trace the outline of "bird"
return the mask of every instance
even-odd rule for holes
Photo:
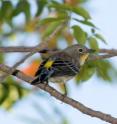
[[[78,44],[74,44],[62,50],[56,50],[52,52],[52,50],[50,53],[48,57],[44,58],[42,62],[37,70],[35,74],[35,78],[34,79],[31,83],[32,85],[36,85],[40,83],[47,83],[47,85],[49,81],[55,83],[65,83],[70,80],[74,77],[79,73],[81,68],[84,64],[88,58],[91,53],[95,52],[95,50],[87,48],[88,47]],[[45,53],[45,54],[50,50],[45,50],[47,49],[40,51],[40,53]],[[66,88],[65,90],[65,94],[67,94]]]

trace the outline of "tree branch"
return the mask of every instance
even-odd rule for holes
[[[115,49],[109,49],[111,50],[105,49],[100,49],[99,52],[102,53],[114,54],[117,55],[117,50]]]
[[[17,47],[19,46],[13,47],[0,47],[0,51],[1,53],[12,52],[32,52],[33,54],[30,54],[26,57],[24,58],[27,58],[34,54],[35,53],[38,52],[47,46],[46,44],[46,46],[42,45],[45,46],[40,48],[39,44],[38,46],[32,47],[27,47],[21,46]],[[103,55],[94,55],[96,56],[92,55],[89,59],[90,60],[97,60],[109,58],[116,56],[117,56],[117,50],[115,49],[100,49],[99,52],[100,53],[102,54],[103,52]],[[21,61],[22,64],[25,60],[22,60],[24,61]],[[42,44],[44,44],[43,42]]]
[[[117,118],[111,116],[111,115],[103,113],[99,111],[96,111],[83,105],[83,104],[75,100],[73,100],[73,99],[63,95],[53,88],[48,85],[44,84],[41,84],[37,85],[37,87],[43,90],[48,92],[50,95],[63,102],[70,105],[71,106],[75,108],[84,114],[89,115],[89,116],[98,118],[102,120],[113,124],[117,124]],[[19,71],[16,71],[18,72],[14,75],[18,78],[22,80],[30,83],[35,78],[32,78],[28,76],[27,76],[23,73]],[[0,70],[8,74],[10,74],[14,69],[3,64],[0,65]]]
[[[16,46],[14,47],[0,47],[0,53],[14,52],[28,52],[35,51],[35,48],[37,52],[38,49],[35,47],[28,47],[20,46]]]
[[[108,59],[106,58],[116,57],[117,55],[113,54],[106,54],[104,55],[94,55],[96,56],[92,55],[88,60],[94,61],[95,60]]]
[[[31,52],[36,51],[38,52],[38,50],[39,50],[37,46],[39,45],[33,47],[29,47],[20,46],[10,47],[0,47],[0,53],[14,52],[30,52],[33,51]],[[115,49],[100,49],[99,52],[100,53],[112,54],[116,56],[117,56],[117,50]]]

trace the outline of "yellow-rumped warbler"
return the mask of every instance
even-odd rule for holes
[[[35,75],[35,79],[30,83],[33,85],[37,85],[39,83],[44,83],[44,82],[48,83],[48,81],[54,82],[57,83],[62,83],[67,81],[71,79],[77,74],[79,73],[80,69],[80,68],[85,62],[88,58],[89,54],[95,51],[96,50],[88,49],[87,47],[77,44],[66,48],[67,49],[61,50],[59,50],[50,54],[41,64]],[[46,50],[40,52],[45,52],[46,54]]]

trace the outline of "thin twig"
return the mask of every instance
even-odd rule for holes
[[[111,54],[106,54],[104,55],[95,55],[94,57],[94,55],[89,58],[88,60],[94,61],[95,60],[108,59],[106,58],[116,57],[117,55],[113,54],[115,55]]]
[[[65,103],[70,105],[71,106],[75,108],[84,114],[89,115],[89,116],[98,118],[106,122],[113,124],[117,124],[117,118],[111,116],[111,115],[103,113],[99,111],[96,111],[90,108],[85,106],[81,103],[75,100],[73,100],[73,99],[63,95],[53,88],[48,85],[44,84],[40,84],[38,85],[37,86],[37,87],[43,90],[48,92],[51,96],[53,96],[57,99]],[[18,70],[17,74],[15,74],[16,77],[22,80],[30,83],[30,82],[34,79],[30,77],[25,75],[25,74],[19,71]],[[0,66],[0,70],[6,73],[10,74],[10,73],[12,69],[12,68],[2,64]]]
[[[32,52],[37,51],[38,53],[38,47],[37,46],[31,47],[17,46],[13,47],[0,47],[0,53],[14,52]],[[99,53],[104,53],[117,55],[117,50],[115,49],[101,49],[100,48]],[[46,42],[49,41],[51,41],[47,39]]]
[[[14,52],[28,52],[35,51],[36,48],[34,47],[28,47],[20,46],[17,46],[13,47],[0,47],[0,53]],[[37,48],[37,50],[38,50],[38,49]]]
[[[100,49],[99,52],[102,53],[115,54],[117,55],[117,50],[115,49]]]

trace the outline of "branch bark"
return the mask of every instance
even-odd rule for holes
[[[30,51],[34,52],[37,51],[38,53],[39,50],[37,46],[39,45],[32,47],[19,46],[11,47],[0,47],[0,53],[14,52],[32,52]],[[117,50],[115,49],[100,49],[99,52],[100,53],[112,54],[117,56]]]
[[[28,52],[35,51],[36,47],[28,47],[20,46],[16,46],[14,47],[0,47],[0,53],[14,52]],[[37,50],[38,50],[38,49],[37,48]]]
[[[113,54],[107,54],[103,55],[95,55],[91,56],[88,60],[94,61],[95,60],[100,60],[110,58],[112,57],[116,57],[117,55]]]
[[[53,96],[57,99],[65,103],[70,105],[71,106],[75,108],[84,114],[89,115],[89,116],[98,118],[109,123],[116,124],[117,124],[117,118],[111,116],[111,115],[103,113],[99,111],[94,110],[88,107],[87,107],[81,103],[75,100],[73,100],[73,99],[63,95],[53,88],[48,85],[44,84],[41,84],[37,85],[37,87],[47,92],[52,96]],[[29,83],[34,79],[30,77],[25,75],[25,74],[19,71],[16,71],[18,72],[14,75],[18,78]],[[11,71],[14,71],[13,68],[7,66],[3,64],[0,65],[0,70],[8,74],[11,74]]]
[[[24,52],[32,52],[33,54],[29,54],[29,57],[34,54],[34,53],[38,52],[47,46],[48,45],[44,45],[46,46],[42,45],[45,46],[40,48],[39,44],[38,46],[30,47],[19,46],[13,47],[0,47],[0,53],[15,52],[21,52],[19,53]],[[117,50],[115,49],[100,49],[99,52],[100,53],[104,55],[95,55],[94,57],[94,55],[89,58],[89,60],[97,60],[109,58],[116,56],[117,56]],[[45,43],[41,43],[43,44]],[[27,56],[26,58],[28,58]]]

